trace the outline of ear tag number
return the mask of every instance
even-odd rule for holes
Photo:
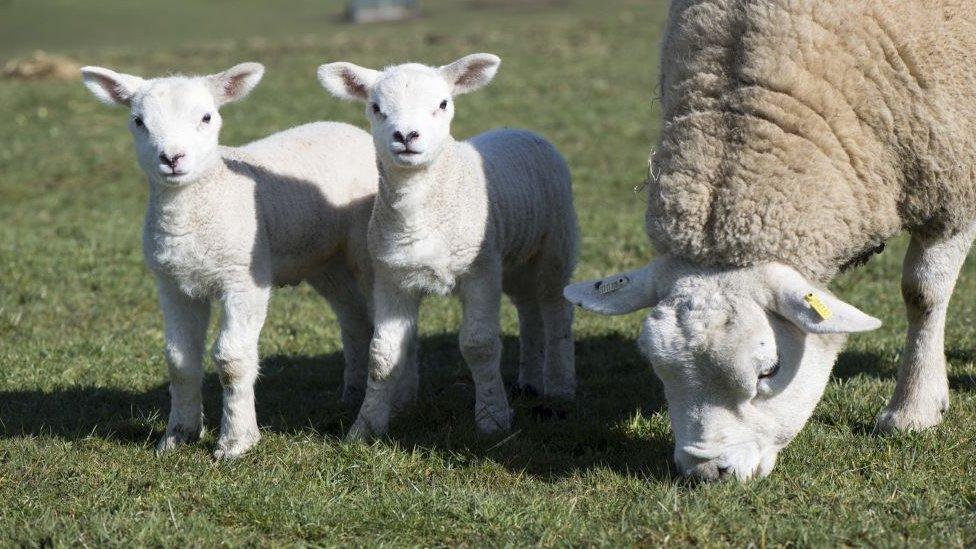
[[[829,319],[833,313],[814,293],[809,293],[803,298],[820,317],[823,321]]]
[[[622,276],[610,282],[601,282],[597,287],[598,294],[605,295],[614,292],[629,284],[629,278],[625,276]]]

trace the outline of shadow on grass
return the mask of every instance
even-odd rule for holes
[[[487,457],[509,468],[545,478],[557,478],[600,466],[631,475],[667,478],[674,476],[669,465],[672,441],[662,417],[646,420],[664,407],[663,391],[631,339],[616,334],[577,340],[578,401],[571,403],[558,403],[532,398],[512,398],[517,421],[511,435],[489,439],[474,435],[474,387],[457,347],[456,334],[442,334],[424,338],[421,342],[423,388],[419,403],[396,418],[391,427],[391,439],[401,446]],[[141,445],[150,451],[169,410],[167,385],[162,384],[147,391],[82,387],[51,391],[0,391],[0,433],[4,436],[51,436],[72,440],[95,437]],[[355,412],[338,403],[342,372],[342,353],[317,356],[273,355],[262,360],[261,376],[256,387],[258,416],[262,429],[283,434],[313,433],[335,444],[355,418]],[[218,429],[220,413],[220,386],[215,374],[208,374],[204,383],[204,404],[209,433]],[[517,374],[518,339],[510,336],[504,339],[503,374],[509,387]]]
[[[838,359],[832,373],[832,377],[845,380],[863,376],[875,379],[889,380],[894,381],[897,377],[898,364],[890,358],[874,352],[849,351],[841,354]],[[952,364],[970,364],[976,362],[976,350],[955,348],[946,350],[946,357],[949,363],[949,373],[948,377],[950,390],[959,391],[976,391],[976,376],[971,375],[952,373]]]

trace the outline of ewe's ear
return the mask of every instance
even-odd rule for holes
[[[605,278],[572,284],[564,288],[564,297],[573,304],[593,312],[605,315],[621,315],[656,305],[660,298],[659,279],[661,272],[661,260],[655,260],[643,268],[610,276]]]
[[[206,77],[210,85],[218,106],[241,99],[248,95],[261,80],[265,69],[260,63],[250,62],[236,65],[225,71]]]
[[[448,65],[443,66],[438,69],[441,74],[452,87],[452,95],[458,95],[474,91],[486,85],[493,79],[501,62],[500,58],[492,54],[484,53],[478,53],[466,56]]]
[[[883,325],[880,320],[863,312],[826,291],[816,287],[795,270],[782,264],[773,264],[766,267],[764,274],[768,286],[772,292],[773,302],[772,308],[807,333],[827,334],[832,333],[850,333],[874,330]]]
[[[333,95],[341,99],[348,100],[367,101],[369,97],[369,92],[380,76],[380,72],[344,62],[337,62],[321,65],[316,72],[322,86]]]
[[[87,66],[80,69],[84,84],[94,96],[104,103],[112,105],[116,104],[126,106],[130,106],[132,98],[145,83],[144,79],[131,75],[118,73],[102,67]]]

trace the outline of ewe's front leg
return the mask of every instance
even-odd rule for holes
[[[460,283],[460,292],[463,309],[463,318],[459,336],[460,350],[472,374],[476,393],[475,416],[477,429],[485,435],[510,430],[512,418],[500,370],[501,345],[499,316],[501,293],[500,273],[491,272],[484,275],[467,278]]]
[[[157,284],[160,305],[164,316],[165,334],[165,355],[169,370],[171,406],[166,432],[156,446],[157,453],[165,453],[180,444],[198,440],[203,432],[201,390],[203,374],[202,360],[210,312],[209,302],[192,299],[183,294],[176,285],[165,279],[159,277]]]
[[[257,425],[254,394],[254,386],[258,373],[258,340],[265,319],[270,290],[266,288],[251,287],[240,291],[229,292],[223,299],[223,314],[219,335],[214,347],[214,360],[223,390],[223,408],[220,434],[214,456],[219,459],[237,458],[257,443],[261,436]]]
[[[944,332],[947,308],[958,274],[968,252],[976,229],[976,225],[948,240],[929,241],[913,235],[903,266],[902,291],[906,306],[909,325],[904,355],[899,370],[895,391],[889,403],[878,416],[877,427],[884,431],[901,431],[925,429],[939,424],[950,400],[944,351]]]
[[[374,288],[374,310],[375,328],[369,351],[369,375],[364,399],[357,418],[347,436],[347,440],[364,440],[387,433],[395,389],[406,368],[410,365],[413,352],[412,343],[415,336],[420,300],[419,294],[400,291],[394,284],[385,284],[378,280]]]

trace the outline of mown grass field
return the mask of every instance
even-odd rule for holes
[[[905,327],[898,282],[904,240],[834,286],[841,295],[886,322],[881,330],[852,339],[809,426],[783,454],[772,477],[749,484],[692,484],[676,477],[669,463],[672,442],[660,387],[634,347],[640,315],[609,319],[580,312],[576,324],[580,401],[563,417],[552,417],[539,402],[517,401],[516,429],[509,437],[485,440],[473,435],[472,384],[455,345],[460,308],[451,300],[429,299],[422,314],[423,403],[396,421],[389,439],[372,445],[346,444],[340,438],[355,416],[337,403],[342,361],[337,326],[328,307],[305,286],[276,292],[261,342],[263,374],[256,388],[263,441],[239,462],[215,463],[211,458],[219,411],[219,383],[211,372],[205,385],[208,437],[161,459],[151,453],[168,411],[161,319],[150,277],[141,260],[140,231],[147,190],[134,161],[123,110],[100,106],[77,81],[0,81],[0,499],[0,545],[215,545],[219,544],[558,545],[971,545],[976,542],[976,265],[967,262],[951,309],[947,335],[953,402],[944,424],[931,432],[893,438],[872,435],[873,417],[891,392]],[[657,44],[666,8],[664,0],[571,0],[541,9],[510,1],[502,8],[469,10],[467,1],[425,0],[426,18],[403,23],[348,28],[334,20],[340,2],[215,2],[156,0],[137,5],[116,0],[0,0],[0,59],[39,47],[135,74],[214,72],[246,59],[267,64],[266,79],[244,103],[225,107],[223,142],[235,145],[314,118],[365,124],[359,107],[331,99],[314,79],[316,65],[341,58],[373,67],[407,59],[441,63],[474,51],[493,51],[504,59],[498,78],[485,90],[460,99],[454,133],[461,138],[502,124],[530,128],[551,138],[572,163],[583,242],[577,279],[641,265],[652,255],[642,229],[643,199],[631,190],[645,174],[646,157],[657,130]],[[505,374],[512,379],[517,350],[515,310],[504,305]]]

